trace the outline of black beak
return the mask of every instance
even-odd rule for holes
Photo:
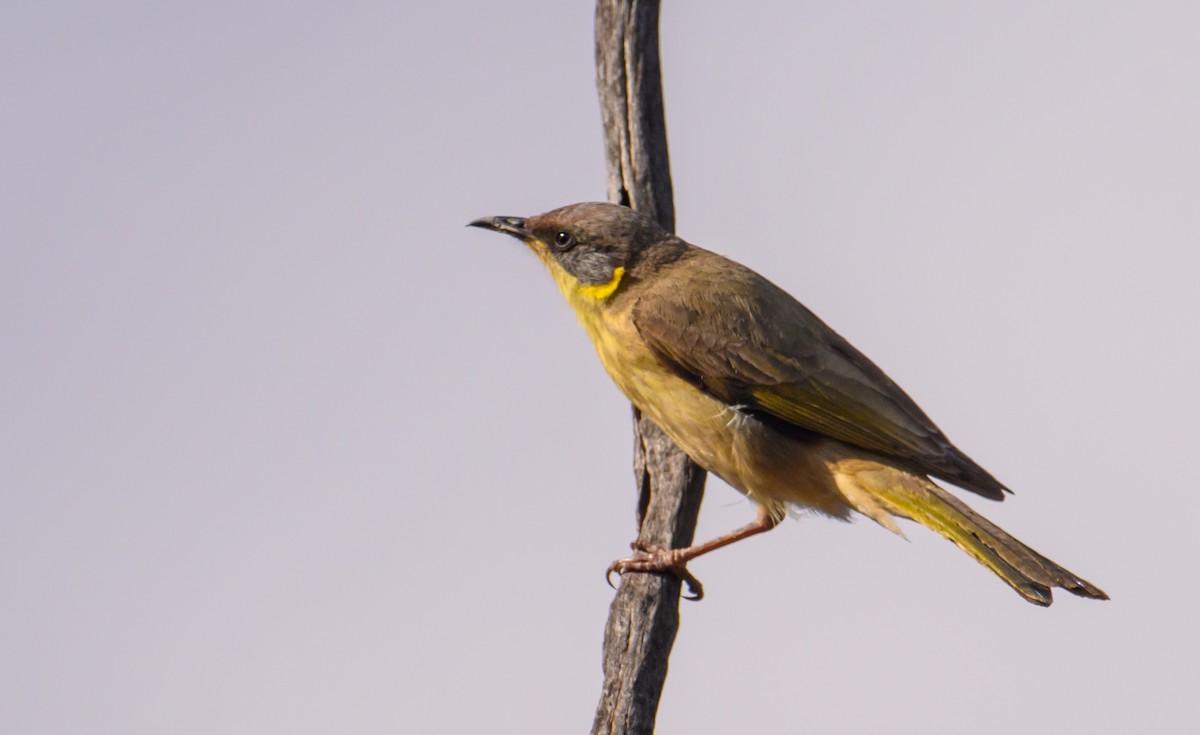
[[[480,218],[469,223],[468,226],[477,227],[511,235],[521,239],[527,239],[532,237],[532,233],[525,228],[525,219],[517,217],[499,216]]]

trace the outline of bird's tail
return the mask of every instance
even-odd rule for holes
[[[939,533],[991,570],[1029,602],[1044,606],[1052,604],[1051,588],[1058,587],[1080,596],[1096,599],[1109,599],[1105,592],[1031,549],[927,479],[892,468],[880,468],[877,464],[873,471],[852,473],[857,492],[866,491],[877,504],[873,511],[884,510],[891,514],[911,519]],[[897,530],[892,522],[876,512],[865,513],[887,527]],[[845,489],[844,480],[851,479],[843,474],[838,484]]]

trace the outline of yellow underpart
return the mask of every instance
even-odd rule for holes
[[[618,266],[613,272],[611,280],[605,284],[595,285],[579,285],[579,290],[580,295],[597,300],[602,300],[607,298],[613,294],[619,286],[625,271],[624,266]]]
[[[581,284],[578,279],[563,268],[538,239],[532,239],[525,242],[547,268],[569,304],[594,341],[598,340],[603,330],[599,326],[609,298],[618,290],[625,272],[625,267],[616,267],[611,278],[606,284],[592,285]]]

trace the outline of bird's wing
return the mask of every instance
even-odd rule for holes
[[[659,359],[679,374],[726,403],[740,405],[774,420],[892,457],[927,474],[935,475],[990,498],[1001,499],[1006,488],[953,446],[915,402],[879,368],[791,296],[755,272],[709,252],[698,250],[696,255],[675,266],[688,269],[688,280],[699,287],[690,289],[671,288],[671,278],[659,279],[634,304],[632,317],[637,330]]]

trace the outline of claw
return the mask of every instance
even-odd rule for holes
[[[670,573],[680,579],[686,587],[687,592],[681,596],[688,600],[700,600],[704,597],[703,587],[697,578],[686,569],[686,561],[681,560],[676,550],[662,549],[636,540],[630,545],[636,554],[632,557],[614,561],[606,570],[606,582],[612,587],[611,576],[613,572],[622,575],[627,572],[660,573]]]
[[[699,580],[684,567],[678,575],[685,585],[688,591],[682,598],[692,601],[698,601],[704,598],[704,593],[703,587]]]

